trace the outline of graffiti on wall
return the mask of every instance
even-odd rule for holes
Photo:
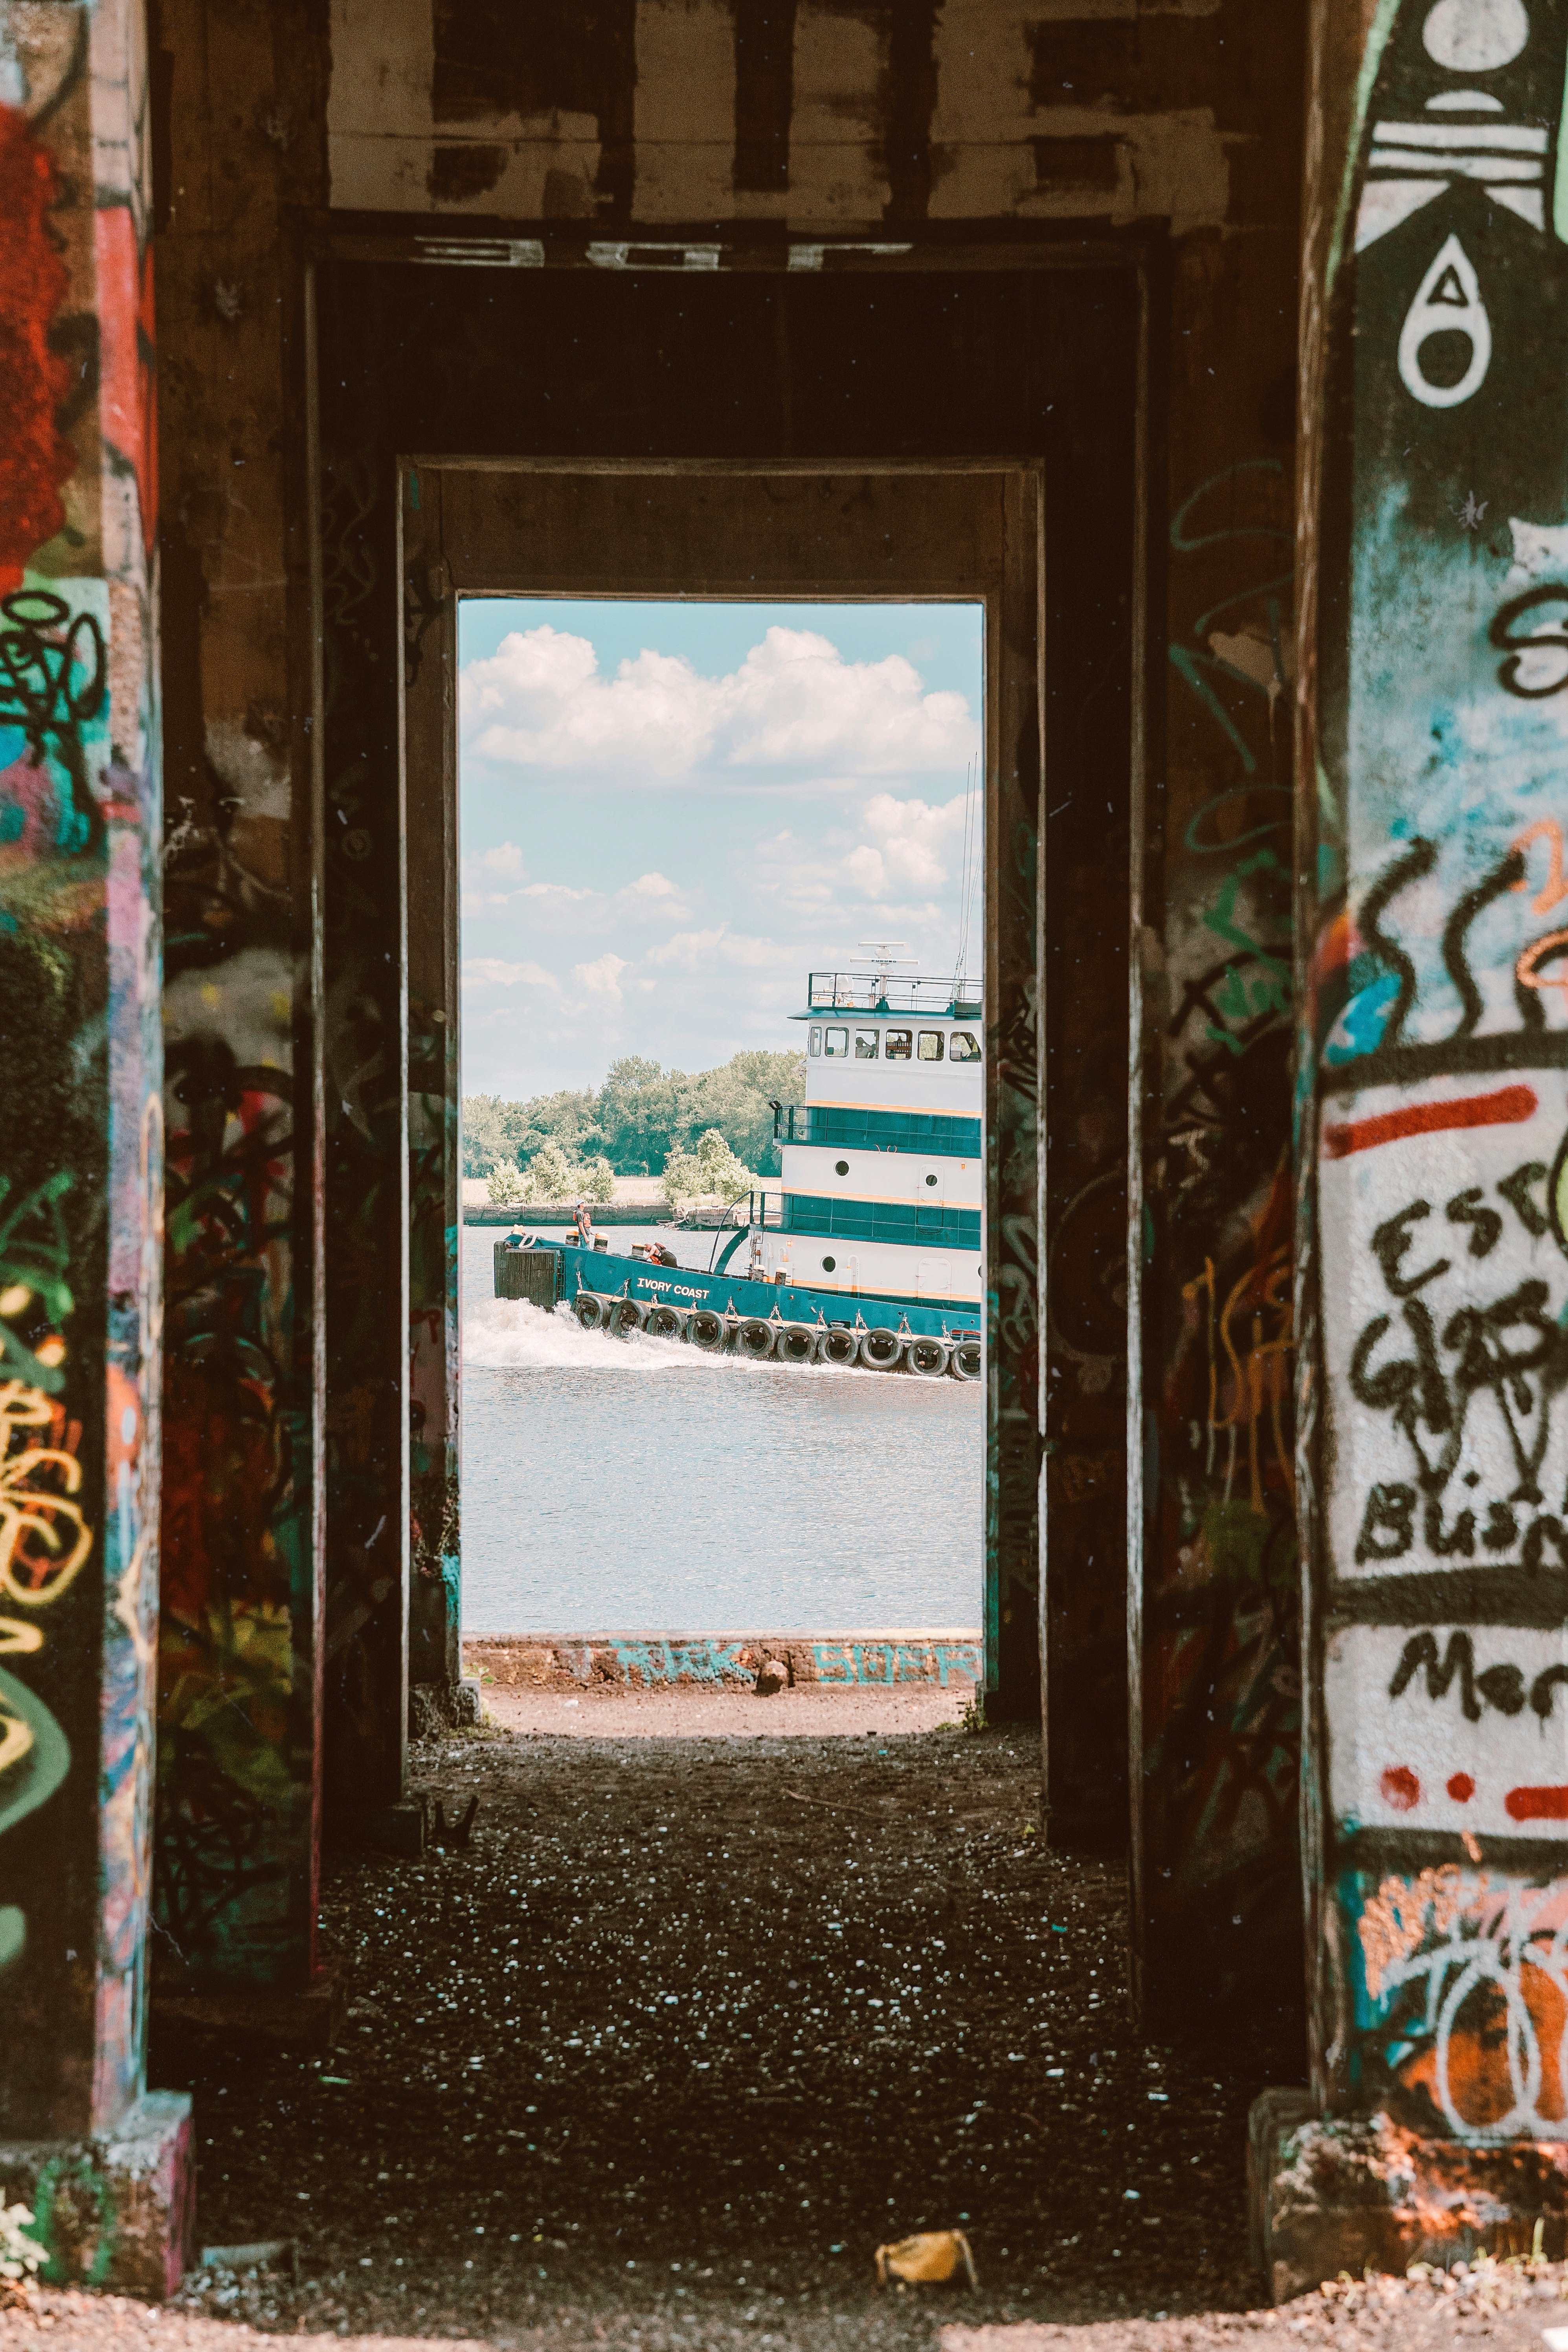
[[[1542,0],[1405,0],[1379,17],[1331,310],[1332,389],[1354,414],[1326,479],[1333,542],[1345,545],[1349,592],[1324,597],[1318,915],[1310,1018],[1317,1081],[1315,1214],[1323,1495],[1316,1538],[1327,1619],[1321,1784],[1336,1850],[1320,1863],[1343,1921],[1336,1948],[1359,1957],[1334,1990],[1342,2024],[1329,2059],[1348,2086],[1419,2129],[1474,2139],[1561,2134],[1568,1826],[1568,1717],[1561,1627],[1568,1610],[1568,968],[1563,857],[1568,453],[1554,402],[1568,340],[1568,210],[1551,160],[1562,105],[1568,19]]]
[[[22,2137],[79,2132],[113,2122],[142,2089],[156,1523],[146,1505],[157,1479],[161,1194],[158,788],[147,551],[153,525],[150,284],[141,176],[144,92],[114,12],[72,7],[8,15],[0,162],[7,231],[0,265],[6,327],[0,369],[8,426],[0,462],[0,987],[13,1013],[0,1038],[0,1071],[11,1112],[0,1175],[0,1823],[5,1885],[0,1939],[12,2032],[0,2061],[0,2105]]]
[[[1186,1950],[1210,1997],[1251,1998],[1261,1948],[1290,1948],[1300,1919],[1295,1818],[1300,1727],[1293,1495],[1291,1219],[1289,1061],[1292,1020],[1291,822],[1289,753],[1290,479],[1284,460],[1261,454],[1235,461],[1192,488],[1172,517],[1173,587],[1191,618],[1172,635],[1174,749],[1186,788],[1172,811],[1164,948],[1145,988],[1163,987],[1161,1106],[1146,1248],[1160,1374],[1144,1595],[1146,1912],[1165,1947]]]
[[[0,1654],[18,1657],[41,1651],[46,1637],[39,1615],[68,1593],[92,1549],[92,1531],[77,1499],[83,1479],[78,1455],[67,1445],[39,1444],[40,1434],[65,1435],[63,1409],[36,1389],[10,1380],[0,1386]],[[70,1744],[56,1717],[43,1701],[11,1673],[0,1667],[0,1835],[47,1801],[61,1784],[70,1766]],[[24,1908],[11,1903],[0,1907],[0,1971],[19,1957],[26,1947],[27,1922]]]

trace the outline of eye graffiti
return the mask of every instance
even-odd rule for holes
[[[1398,341],[1397,361],[1400,378],[1413,396],[1429,408],[1445,409],[1461,404],[1471,397],[1485,379],[1492,353],[1491,328],[1476,270],[1457,235],[1450,235],[1430,265],[1405,315]],[[1453,332],[1464,337],[1468,346],[1468,360],[1461,374],[1452,383],[1436,382],[1424,371],[1423,350],[1432,339]]]
[[[1487,383],[1494,357],[1494,324],[1480,271],[1508,268],[1510,250],[1497,241],[1506,215],[1537,238],[1548,236],[1563,194],[1553,187],[1553,146],[1563,100],[1564,26],[1555,12],[1518,0],[1437,0],[1400,9],[1383,45],[1364,134],[1353,243],[1360,257],[1433,206],[1445,215],[1436,236],[1419,231],[1394,250],[1391,276],[1379,277],[1375,303],[1396,302],[1389,331],[1399,382],[1411,400],[1438,413],[1463,408]]]

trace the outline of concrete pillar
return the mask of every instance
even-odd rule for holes
[[[1317,10],[1309,216],[1298,870],[1303,889],[1298,1280],[1302,1334],[1301,1527],[1307,1573],[1305,1790],[1311,2094],[1262,2101],[1254,2120],[1258,2246],[1279,2296],[1345,2269],[1527,2245],[1540,2218],[1549,2254],[1562,2255],[1568,2207],[1568,2092],[1562,2024],[1568,1990],[1568,974],[1562,845],[1568,765],[1568,429],[1561,395],[1568,339],[1568,182],[1557,154],[1568,24],[1541,0],[1322,0]]]
[[[1299,2001],[1297,1579],[1292,1506],[1290,1220],[1292,478],[1304,0],[1219,19],[1205,80],[1230,153],[1251,159],[1234,177],[1228,230],[1197,228],[1172,237],[1168,297],[1150,304],[1151,373],[1165,389],[1150,419],[1148,570],[1152,642],[1142,807],[1133,813],[1135,1003],[1140,1013],[1129,1278],[1142,1330],[1130,1441],[1134,1924],[1138,1981],[1152,2030],[1173,2033]]]
[[[319,904],[311,788],[309,510],[305,492],[303,268],[289,210],[325,203],[323,68],[313,30],[291,0],[160,0],[152,148],[161,157],[157,250],[163,336],[161,625],[165,753],[167,940],[164,1009],[169,1188],[155,1949],[160,1998],[302,1994],[312,1979],[321,1801],[322,1412],[316,1150],[319,1030],[311,930]]]
[[[383,457],[381,387],[363,408],[346,408],[330,367],[321,372],[319,557],[322,624],[324,847],[322,883],[324,1116],[323,1306],[325,1325],[327,1574],[325,1656],[325,1818],[328,1835],[346,1843],[384,1834],[405,1793],[409,1643],[410,1464],[410,1053],[406,835],[395,696],[387,683],[388,656],[399,635],[396,481]],[[317,281],[322,310],[339,299],[331,270]]]
[[[96,0],[96,5],[0,6],[0,377],[6,419],[0,474],[0,1051],[7,1113],[0,1164],[0,1982],[8,2025],[0,2059],[0,2192],[28,2202],[49,2258],[46,2273],[163,2294],[183,2270],[193,2178],[188,2100],[145,2091],[146,1969],[157,1598],[163,1129],[161,1112],[160,765],[156,694],[152,297],[144,165],[145,56],[141,0]]]

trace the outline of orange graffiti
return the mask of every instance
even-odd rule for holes
[[[1545,838],[1550,845],[1550,865],[1546,883],[1533,902],[1532,911],[1538,915],[1545,915],[1568,896],[1568,881],[1563,869],[1563,846],[1561,827],[1554,818],[1542,818],[1527,827],[1510,846],[1521,856],[1535,838]],[[1511,887],[1516,892],[1529,887],[1528,875],[1522,875]]]
[[[57,1601],[73,1582],[90,1549],[91,1534],[79,1506],[69,1498],[80,1490],[82,1472],[75,1454],[57,1447],[27,1446],[14,1455],[9,1451],[15,1431],[49,1426],[58,1412],[38,1390],[13,1380],[0,1386],[0,1431],[4,1434],[5,1458],[0,1461],[0,1590],[14,1602],[35,1609]],[[40,1472],[58,1483],[62,1491],[31,1483]],[[11,1630],[13,1621],[0,1618],[0,1633]],[[26,1641],[16,1646],[37,1646]]]
[[[1568,928],[1547,933],[1528,946],[1520,955],[1516,967],[1516,978],[1521,985],[1538,991],[1552,989],[1568,991],[1568,971],[1549,979],[1542,975],[1540,967],[1553,951],[1562,950],[1568,941]]]
[[[1290,1247],[1281,1243],[1260,1265],[1250,1268],[1234,1282],[1222,1305],[1218,1305],[1213,1259],[1205,1259],[1204,1275],[1184,1286],[1183,1297],[1191,1304],[1203,1293],[1207,1300],[1208,1426],[1211,1432],[1247,1428],[1251,1508],[1261,1516],[1264,1509],[1262,1426],[1266,1410],[1274,1459],[1290,1493],[1294,1494],[1293,1465],[1284,1430],[1284,1412],[1293,1338]],[[1238,1349],[1235,1323],[1251,1304],[1250,1339]],[[1229,1370],[1229,1410],[1220,1411],[1221,1350]]]

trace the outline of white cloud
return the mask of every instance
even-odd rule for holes
[[[667,877],[653,870],[613,893],[554,883],[525,882],[512,889],[491,891],[477,887],[477,878],[465,859],[464,916],[474,917],[490,909],[508,908],[528,927],[549,934],[584,937],[632,924],[662,925],[688,920],[693,911],[689,895]]]
[[[964,822],[964,795],[959,794],[944,804],[931,805],[918,799],[902,800],[881,793],[868,801],[860,822],[870,837],[848,860],[868,897],[879,898],[898,890],[931,893],[951,879],[962,856]]]
[[[464,740],[470,752],[495,762],[554,769],[588,768],[633,782],[689,774],[697,768],[794,767],[826,762],[852,776],[961,768],[978,750],[978,729],[963,695],[926,690],[916,666],[898,654],[874,662],[847,662],[829,638],[816,632],[772,626],[732,674],[706,677],[687,659],[645,649],[604,677],[591,642],[545,625],[505,636],[495,654],[468,663],[459,685]]]
[[[750,862],[751,882],[761,896],[775,901],[796,919],[841,927],[863,917],[867,905],[898,912],[904,921],[923,926],[940,918],[936,900],[957,882],[963,856],[964,794],[940,804],[883,793],[876,794],[856,812],[856,830],[829,832],[819,847],[787,828],[760,843]]]
[[[657,871],[650,871],[616,894],[616,907],[627,915],[642,913],[668,919],[679,909],[684,911],[682,894],[676,884]]]
[[[521,847],[510,840],[483,851],[467,854],[462,860],[464,876],[477,879],[497,877],[521,883],[527,870]]]
[[[644,961],[647,966],[657,971],[692,974],[722,970],[752,970],[770,968],[778,962],[781,950],[771,939],[732,933],[726,923],[709,929],[680,932],[650,951]]]
[[[574,966],[574,977],[581,989],[593,998],[618,1005],[623,1000],[619,976],[628,969],[628,961],[610,951],[591,962],[580,962]]]
[[[528,961],[511,961],[493,957],[466,959],[461,971],[465,988],[511,987],[524,985],[554,990],[559,986],[553,976],[535,962]]]
[[[460,862],[462,904],[465,911],[507,904],[513,889],[524,880],[526,869],[521,850],[517,844],[509,841],[486,850],[465,854]]]

